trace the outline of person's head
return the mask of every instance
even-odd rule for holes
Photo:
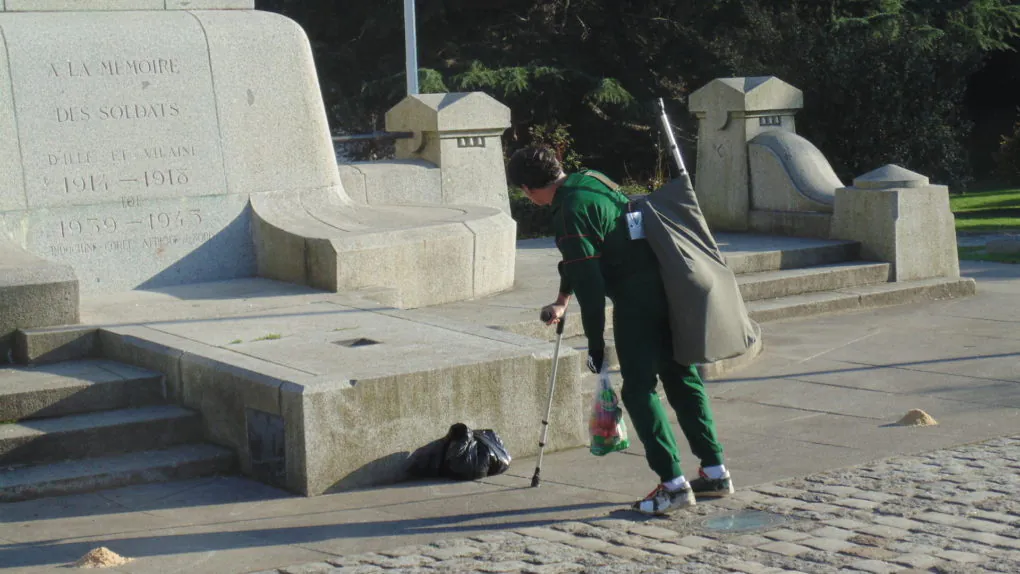
[[[530,200],[539,205],[547,205],[552,202],[555,192],[565,175],[553,149],[547,146],[530,146],[519,150],[512,155],[507,168],[507,175],[512,185],[519,186]]]

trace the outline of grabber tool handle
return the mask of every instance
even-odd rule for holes
[[[553,398],[558,367],[558,359],[566,318],[566,312],[558,322],[556,331],[557,337],[553,358],[552,369],[546,413],[542,421],[542,430],[539,445],[539,453],[538,460],[534,474],[531,481],[531,487],[538,487],[541,480],[540,475],[544,452],[548,434],[549,420],[551,416],[552,402]]]

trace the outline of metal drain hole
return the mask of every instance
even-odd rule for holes
[[[725,532],[737,532],[758,530],[775,526],[787,522],[788,518],[781,515],[762,511],[746,510],[712,516],[703,521],[703,525],[710,530]]]
[[[335,341],[334,344],[350,348],[355,348],[379,344],[381,342],[366,338],[356,338],[347,340]]]

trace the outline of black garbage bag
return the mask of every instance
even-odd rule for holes
[[[472,430],[462,423],[458,423],[451,426],[446,436],[421,447],[412,454],[408,473],[414,478],[429,478],[444,477],[459,480],[474,480],[503,473],[508,469],[512,458],[499,436],[492,429]]]

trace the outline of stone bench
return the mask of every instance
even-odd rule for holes
[[[398,141],[395,160],[339,164],[344,196],[317,189],[299,194],[269,193],[251,197],[257,223],[255,233],[259,275],[332,291],[383,290],[382,301],[400,308],[420,307],[485,296],[509,289],[513,285],[517,226],[510,216],[500,136],[510,124],[509,109],[482,93],[420,94],[407,97],[385,115],[388,131],[412,133],[412,139]]]
[[[501,210],[482,206],[449,206],[438,204],[414,204],[372,206],[343,202],[335,193],[318,191],[296,194],[282,192],[257,195],[250,200],[257,220],[255,234],[259,276],[302,284],[329,291],[386,290],[385,303],[400,308],[419,307],[479,297],[504,290],[513,285],[516,226]]]

